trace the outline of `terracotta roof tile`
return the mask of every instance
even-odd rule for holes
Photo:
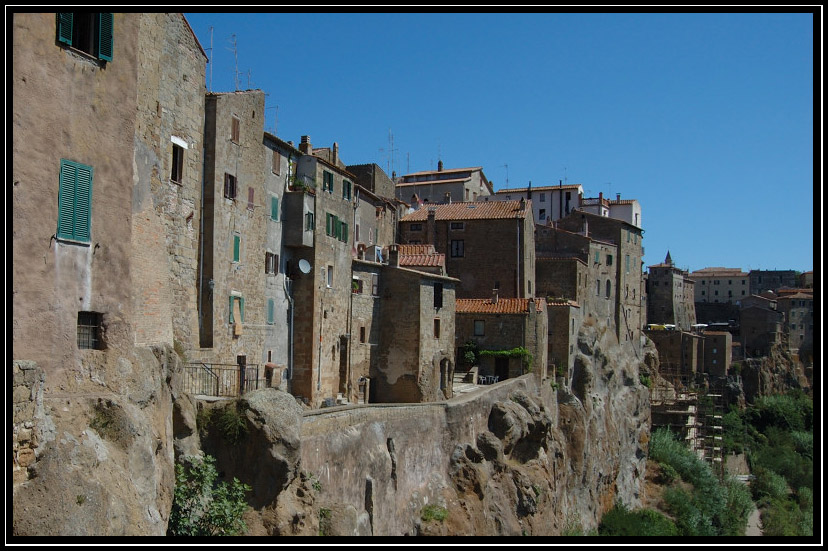
[[[421,267],[441,267],[445,266],[445,255],[436,253],[432,254],[421,254],[399,255],[399,262],[400,266],[410,267],[414,266]]]
[[[460,202],[423,207],[403,217],[399,222],[419,222],[427,220],[429,210],[435,210],[435,219],[447,221],[481,219],[513,219],[526,217],[531,211],[531,201],[526,201],[524,209],[520,209],[520,201],[484,201],[480,202]]]
[[[529,312],[529,298],[498,298],[497,303],[493,303],[491,299],[456,299],[456,313],[507,314],[524,314]],[[536,312],[543,312],[543,300],[535,300]]]

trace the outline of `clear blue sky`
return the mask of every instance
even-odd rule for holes
[[[329,147],[336,141],[346,164],[376,163],[399,174],[435,168],[439,157],[447,168],[481,166],[496,188],[534,186],[582,183],[587,196],[620,196],[641,202],[646,265],[662,262],[668,250],[678,266],[692,271],[713,265],[749,269],[814,269],[814,191],[821,188],[821,170],[814,180],[814,39],[813,14],[412,14],[186,13],[186,17],[212,61],[207,68],[207,89],[218,93],[254,87],[266,92],[266,129],[295,144],[308,134],[314,147]]]

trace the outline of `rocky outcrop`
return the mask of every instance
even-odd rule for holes
[[[787,392],[793,389],[799,389],[810,393],[810,384],[803,367],[790,353],[786,346],[774,345],[771,349],[769,355],[764,357],[747,359],[742,362],[741,377],[743,390],[746,401],[752,403],[760,396]]]
[[[130,357],[120,357],[112,364],[120,376],[117,384],[89,386],[85,392],[64,393],[44,392],[38,385],[41,377],[33,376],[32,411],[31,421],[19,418],[29,428],[32,440],[37,444],[34,455],[21,467],[13,491],[13,535],[165,535],[174,489],[172,418],[172,403],[169,382],[180,361],[170,347],[138,348]],[[36,367],[28,362],[25,372],[36,372]],[[23,417],[27,408],[20,408]]]

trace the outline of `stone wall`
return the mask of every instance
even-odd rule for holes
[[[13,463],[12,470],[14,487],[29,478],[29,467],[33,466],[39,451],[41,439],[42,424],[44,419],[43,406],[43,389],[45,378],[43,371],[32,361],[14,360],[13,365],[12,411],[13,415],[12,430],[12,443]]]

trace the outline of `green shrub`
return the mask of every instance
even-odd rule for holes
[[[247,423],[246,418],[240,410],[240,403],[238,402],[222,409],[216,420],[217,425],[221,431],[223,437],[231,444],[237,443],[247,432]]]
[[[755,508],[750,491],[746,485],[739,481],[729,477],[725,482],[726,496],[726,505],[721,516],[721,535],[726,536],[744,536],[748,519],[751,513]]]
[[[207,455],[202,458],[195,456],[184,456],[181,462],[175,465],[176,479],[173,504],[168,525],[168,535],[179,536],[198,536],[237,535],[245,533],[247,528],[242,516],[248,506],[244,495],[252,488],[234,478],[232,483],[222,482],[217,484],[218,473],[215,467],[215,459],[211,456]]]
[[[432,520],[436,520],[441,522],[447,518],[448,514],[448,510],[445,508],[435,504],[428,504],[422,508],[421,513],[421,519],[426,522]]]
[[[751,489],[754,500],[758,502],[776,499],[781,500],[787,499],[788,493],[788,486],[784,477],[769,469],[758,466],[752,471],[755,477],[751,485]]]
[[[319,515],[319,536],[331,536],[331,510],[323,507],[319,509],[318,513]]]
[[[645,509],[630,511],[622,503],[617,503],[612,509],[603,515],[598,530],[598,535],[605,536],[674,536],[678,535],[677,527],[669,518],[653,510]]]
[[[639,377],[640,383],[644,386],[648,388],[652,388],[652,382],[650,377],[646,375],[640,375]]]

